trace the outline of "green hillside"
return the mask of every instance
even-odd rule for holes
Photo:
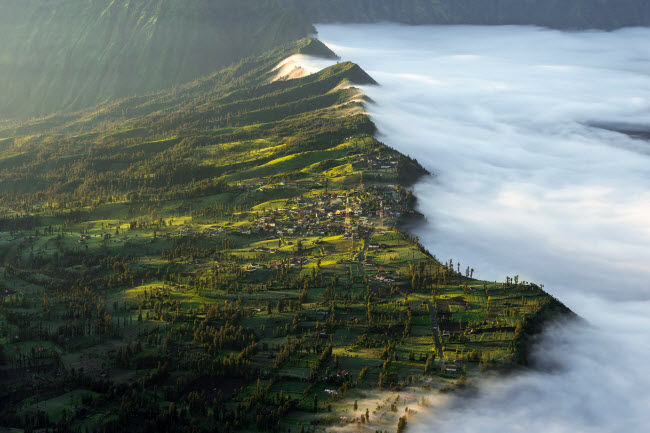
[[[181,84],[207,74],[247,56],[261,53],[274,47],[306,36],[313,31],[312,26],[294,13],[281,9],[271,0],[0,0],[0,118],[22,118],[78,109],[109,100],[154,91]]]
[[[450,392],[485,371],[526,363],[527,347],[542,321],[568,311],[536,285],[510,277],[504,284],[475,280],[470,266],[450,260],[439,261],[399,228],[417,216],[408,186],[426,172],[415,162],[377,141],[363,106],[365,97],[356,86],[375,83],[358,65],[344,61],[304,78],[273,82],[275,64],[294,53],[333,54],[318,41],[305,39],[241,61],[208,77],[147,97],[129,98],[83,111],[0,127],[0,425],[30,431],[170,432],[317,431],[340,427],[393,431],[435,392]]]

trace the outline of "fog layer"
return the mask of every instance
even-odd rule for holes
[[[645,134],[627,135],[616,131],[647,131],[650,121],[650,29],[626,29],[615,32],[589,32],[567,33],[531,27],[410,27],[391,25],[318,26],[320,37],[345,60],[356,61],[382,85],[364,89],[376,103],[368,108],[386,143],[414,157],[435,175],[414,186],[420,209],[429,222],[413,230],[434,255],[473,267],[480,279],[503,280],[507,274],[540,283],[590,323],[552,327],[538,348],[538,360],[561,367],[553,373],[530,373],[485,384],[477,399],[452,401],[448,407],[431,415],[416,431],[457,432],[594,432],[645,431],[650,420],[650,377],[645,366],[650,355],[650,159],[650,144]]]

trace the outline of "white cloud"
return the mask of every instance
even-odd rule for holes
[[[551,329],[538,350],[539,360],[563,366],[559,373],[531,373],[487,382],[478,398],[467,401],[455,400],[429,420],[433,427],[420,426],[415,431],[458,432],[644,432],[650,420],[650,376],[643,367],[650,354],[650,155],[650,142],[590,126],[594,124],[626,125],[628,130],[647,131],[650,124],[650,29],[626,29],[614,32],[562,32],[532,27],[412,27],[387,25],[319,26],[319,35],[345,59],[356,61],[374,76],[381,85],[364,89],[377,104],[368,107],[386,143],[415,157],[437,177],[425,179],[414,188],[429,224],[414,229],[433,254],[473,266],[480,277],[491,280],[515,274],[542,284],[590,322],[593,328],[577,324]]]
[[[336,63],[335,60],[312,56],[301,54],[295,54],[286,58],[279,63],[272,69],[276,73],[272,81],[293,79],[300,78],[313,74]]]

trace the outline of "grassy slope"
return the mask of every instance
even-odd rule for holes
[[[0,394],[2,425],[42,425],[62,419],[65,426],[79,429],[103,427],[108,431],[183,431],[190,417],[199,432],[227,426],[234,430],[322,427],[359,421],[367,404],[351,411],[353,400],[365,401],[370,390],[403,390],[412,383],[445,390],[462,375],[473,376],[484,367],[505,365],[520,358],[517,329],[526,326],[555,302],[536,285],[489,283],[468,278],[459,263],[440,263],[396,227],[399,219],[412,214],[413,199],[405,187],[424,172],[419,165],[372,138],[375,128],[364,113],[359,91],[340,84],[372,84],[372,79],[356,65],[344,62],[299,80],[270,82],[273,66],[292,53],[305,52],[332,55],[319,41],[305,40],[242,61],[213,75],[151,97],[131,98],[69,115],[46,118],[0,128],[0,261],[4,264],[1,276],[0,335],[5,361],[0,370],[4,389]],[[446,360],[459,366],[460,374],[439,373],[428,302],[436,312]],[[382,425],[373,411],[370,429],[396,426],[396,402],[375,409],[391,426]],[[347,205],[351,211],[350,228],[344,219]],[[83,411],[73,411],[83,399]]]
[[[216,70],[249,55],[258,54],[280,44],[295,40],[312,32],[312,26],[293,13],[281,10],[271,0],[131,0],[125,1],[103,0],[2,0],[0,7],[0,89],[0,118],[20,118],[85,107],[107,100],[151,92],[183,83]]]

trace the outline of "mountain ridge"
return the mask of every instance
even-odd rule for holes
[[[431,24],[452,25],[456,24],[473,25],[535,25],[561,29],[599,29],[610,30],[623,27],[650,25],[650,3],[642,0],[453,0],[279,0],[281,6],[301,12],[310,21],[316,23],[368,23],[388,21],[414,25]]]
[[[547,0],[288,0],[135,0],[0,0],[0,110],[0,119],[23,119],[48,115],[57,112],[71,112],[104,102],[136,95],[142,95],[182,84],[213,72],[248,56],[259,54],[272,48],[313,34],[315,22],[365,22],[394,21],[409,24],[530,24],[561,28],[591,28],[612,29],[625,26],[650,24],[650,3],[639,0]]]

